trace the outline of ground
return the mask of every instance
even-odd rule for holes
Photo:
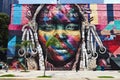
[[[39,76],[43,76],[43,71],[36,71],[22,72],[19,70],[20,71],[10,70],[7,72],[3,71],[5,70],[0,70],[0,75],[11,74],[13,74],[17,77],[8,77],[10,78],[6,77],[0,77],[0,80],[120,80],[120,71],[77,71],[79,72],[73,71],[46,71],[46,75],[48,76],[52,76],[52,78],[36,78]],[[98,78],[98,76],[111,76],[115,78]]]

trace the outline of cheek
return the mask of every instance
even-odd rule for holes
[[[80,44],[78,44],[80,41],[80,37],[78,36],[68,36],[68,40],[70,43],[71,44],[76,48],[78,48],[76,47]]]
[[[79,31],[70,31],[66,34],[68,34],[68,38],[71,43],[77,42],[75,43],[77,43],[81,41],[81,35]]]
[[[71,44],[72,47],[76,49],[73,50],[77,50],[77,49],[81,40],[81,35],[79,31],[69,31],[68,34],[68,40],[67,40],[69,44]]]
[[[77,48],[79,44],[78,45],[79,41],[80,43],[81,35],[79,31],[68,31],[64,34],[66,34],[67,37],[68,35],[67,42],[67,43],[74,47],[75,48]],[[54,32],[58,32],[56,31],[47,32],[39,30],[39,39],[42,43],[43,44],[45,45],[47,41],[50,37],[54,35]],[[63,47],[62,43],[61,41],[61,44]],[[68,46],[67,44],[66,47]],[[60,33],[59,32],[59,34],[60,34]],[[57,37],[56,36],[56,38],[57,38]],[[63,42],[64,42],[64,41],[63,40]],[[65,45],[65,44],[64,43],[64,45]]]
[[[45,44],[46,42],[46,41],[44,37],[45,36],[39,35],[39,39],[42,44]]]
[[[39,39],[44,45],[48,39],[53,35],[53,34],[52,30],[51,32],[47,32],[39,30],[39,34],[38,32],[39,36]]]

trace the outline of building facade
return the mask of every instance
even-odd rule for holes
[[[0,0],[0,12],[3,12],[8,14],[9,16],[11,12],[10,10],[11,8],[10,9],[12,3],[13,4],[17,4],[18,2],[18,0]]]
[[[62,5],[62,4],[57,6],[55,5],[44,5],[47,7],[43,7],[43,9],[36,4],[32,5],[33,4],[14,4],[10,7],[12,8],[11,15],[11,22],[9,26],[9,36],[10,36],[8,44],[9,51],[8,52],[8,59],[14,59],[22,61],[19,58],[26,56],[25,54],[31,53],[27,58],[28,62],[27,61],[28,65],[27,65],[30,69],[32,68],[37,69],[39,68],[30,64],[32,61],[33,65],[37,65],[41,66],[42,62],[42,57],[37,58],[32,56],[32,48],[30,47],[29,46],[27,50],[25,47],[19,49],[14,47],[14,46],[22,41],[31,39],[33,42],[33,44],[37,44],[38,51],[42,54],[45,55],[47,53],[48,61],[46,66],[49,70],[53,69],[54,70],[58,70],[62,69],[63,70],[65,69],[70,70],[75,67],[85,68],[89,68],[85,66],[93,64],[88,64],[88,62],[96,62],[97,63],[93,65],[99,65],[99,60],[101,61],[105,60],[106,62],[109,57],[110,60],[110,58],[109,54],[113,56],[115,56],[119,55],[120,47],[119,49],[120,43],[119,41],[120,37],[119,35],[120,31],[120,25],[119,27],[120,21],[120,8],[119,10],[120,4],[82,4],[74,5],[76,4],[71,5],[71,4],[66,5]],[[97,52],[96,57],[92,55],[96,60],[96,61],[88,60],[93,58],[87,58],[89,54],[89,45],[88,47],[83,46],[85,45],[87,46],[89,43],[87,42],[90,35],[82,33],[79,27],[82,27],[81,22],[76,22],[78,21],[82,21],[83,18],[79,12],[78,7],[82,7],[80,8],[87,13],[83,15],[87,18],[87,21],[91,24],[95,25],[96,30],[94,30],[90,31],[91,32],[96,33],[91,36],[97,37],[92,40],[92,38],[91,37],[92,42],[96,41],[99,43],[93,45],[92,43],[91,47],[93,52]],[[53,36],[58,39],[60,44],[56,46],[52,45],[50,47],[46,48],[46,44],[49,40],[51,36]],[[79,57],[82,57],[83,60],[79,59],[76,58],[76,54],[81,52],[80,50],[79,52],[79,44],[83,45],[81,56],[80,54]],[[99,48],[102,46],[103,48],[103,44],[105,46],[106,50],[105,54],[100,54]],[[83,36],[86,39],[85,44],[80,42]],[[34,26],[33,22],[35,21],[31,22],[32,19],[35,20],[38,25],[39,26]],[[76,60],[81,60],[80,61],[76,62],[79,64],[75,64],[72,62]],[[36,33],[38,34],[34,36],[34,30],[38,29]],[[39,39],[39,42],[35,42],[36,39]],[[33,14],[38,14],[36,18],[36,15]],[[86,31],[84,32],[90,32]],[[36,12],[39,11],[41,12]],[[41,46],[38,45],[40,44]],[[94,45],[94,50],[93,48]],[[24,49],[23,51],[21,50]],[[43,52],[40,51],[42,50]],[[46,51],[47,48],[47,52]]]

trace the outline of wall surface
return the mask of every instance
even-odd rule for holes
[[[93,17],[93,21],[91,21],[91,25],[92,24],[96,25],[96,31],[101,39],[103,44],[112,55],[117,56],[119,53],[120,55],[120,35],[119,37],[120,31],[120,8],[120,4],[86,4],[85,7],[91,10],[91,14],[86,14],[86,15],[89,21],[91,17]],[[8,58],[14,58],[17,53],[17,49],[14,47],[16,44],[21,42],[22,32],[21,30],[23,26],[24,25],[26,24],[31,20],[27,17],[26,16],[30,10],[34,10],[34,8],[33,9],[29,8],[33,5],[32,4],[26,5],[28,4],[14,4],[12,5],[11,6],[11,22],[9,26],[9,36],[8,49],[9,47],[8,54]],[[62,41],[60,45],[64,45],[62,44],[69,46],[72,44],[74,45],[70,47],[65,47],[72,49],[71,51],[69,50],[68,49],[66,50],[70,51],[70,55],[66,55],[64,56],[61,52],[57,51],[58,54],[63,56],[60,58],[56,57],[56,56],[51,58],[50,56],[49,60],[50,58],[49,62],[53,64],[58,62],[57,61],[58,59],[58,61],[62,60],[64,60],[57,64],[61,64],[63,63],[60,63],[65,61],[64,65],[65,64],[71,61],[69,60],[67,61],[68,58],[72,61],[71,56],[74,56],[74,55],[77,50],[79,40],[76,38],[78,38],[80,37],[78,36],[82,34],[79,34],[72,39],[77,42],[73,43],[70,43],[70,40],[67,42]],[[40,41],[43,41],[44,44],[42,45],[45,45],[45,43],[51,35],[55,35],[52,32],[46,33],[44,29],[43,32],[41,27],[39,27],[39,33],[38,31]],[[42,25],[40,24],[44,25],[43,24],[41,19],[42,17],[44,22],[48,21],[47,20],[47,17],[44,16],[46,15],[44,10],[43,8],[43,12],[40,14],[42,15],[38,21],[38,22],[41,21],[39,24]],[[52,15],[57,15],[57,9],[54,9],[54,6],[52,11],[51,9],[51,13],[48,14],[50,18],[50,19],[55,16]],[[62,13],[59,17],[58,15],[57,18],[62,18],[62,20],[67,20],[65,16],[64,9],[63,11],[64,15]],[[73,36],[72,32],[68,31],[69,34],[68,34],[70,38],[74,37]],[[55,22],[58,24],[65,24],[61,22],[61,19],[60,22]],[[50,61],[55,60],[56,62],[52,62]],[[55,49],[55,47],[50,47],[53,49]],[[52,25],[55,24],[51,22],[48,24],[52,23]],[[37,4],[33,7],[38,6]],[[70,56],[70,57],[71,58],[67,57],[65,56]],[[50,35],[48,36],[45,35],[48,34]],[[77,32],[73,34],[77,34]],[[61,33],[62,31],[58,32]],[[59,66],[57,65],[55,65],[55,66]],[[69,8],[68,6],[67,9]],[[31,12],[34,13],[36,12]],[[61,27],[60,30],[62,29]],[[79,5],[81,5],[80,3]],[[53,14],[52,12],[53,10]],[[59,29],[58,27],[57,29]],[[72,37],[71,36],[72,34]]]

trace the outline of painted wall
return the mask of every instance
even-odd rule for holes
[[[55,66],[63,66],[67,63],[75,59],[72,57],[75,56],[76,53],[79,45],[80,40],[81,41],[80,27],[81,27],[78,21],[81,19],[77,17],[80,16],[75,14],[79,13],[74,9],[76,7],[72,6],[72,8],[70,5],[58,6],[61,11],[59,13],[59,11],[56,7],[56,5],[50,5],[46,7],[45,6],[42,10],[39,16],[36,17],[38,17],[37,21],[39,25],[38,24],[39,29],[38,33],[39,35],[39,40],[42,41],[43,44],[41,45],[45,46],[46,41],[52,36],[55,35],[60,41],[60,45],[56,47],[54,46],[49,47],[49,52],[51,53],[49,57],[49,62]],[[120,38],[119,33],[120,35],[120,8],[120,4],[85,4],[87,5],[83,5],[87,8],[91,9],[92,14],[86,14],[86,15],[88,18],[89,21],[90,17],[93,17],[93,21],[90,23],[96,25],[97,32],[102,41],[104,45],[108,50],[109,52],[115,56],[120,53],[120,41],[119,43]],[[37,4],[33,6],[32,5],[20,4],[13,4],[11,7],[11,22],[9,26],[9,36],[8,49],[9,47],[8,54],[8,60],[9,58],[13,58],[15,57],[17,53],[17,49],[15,47],[16,44],[21,42],[22,33],[21,30],[22,26],[28,23],[31,16],[27,16],[26,18],[26,15],[29,15],[29,11],[31,11],[33,16],[35,8],[35,7],[39,6]],[[62,34],[63,32],[68,39],[69,40],[65,40]],[[47,25],[49,25],[48,29],[44,27]],[[52,52],[53,53],[55,54],[52,55]],[[72,9],[73,7],[73,11]],[[72,29],[71,27],[72,25]]]

